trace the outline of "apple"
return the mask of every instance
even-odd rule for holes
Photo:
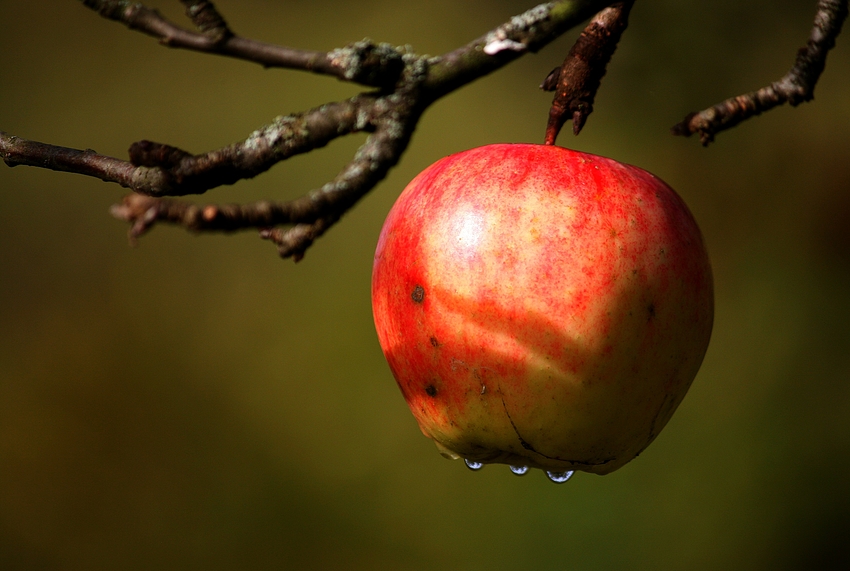
[[[423,171],[405,188],[390,211],[380,235],[373,264],[372,303],[378,339],[394,377],[422,432],[449,458],[464,458],[472,469],[488,463],[505,463],[517,474],[532,466],[549,472],[552,479],[563,480],[576,470],[606,475],[632,460],[656,438],[684,397],[701,364],[709,342],[713,320],[713,284],[710,263],[701,233],[686,204],[666,183],[642,169],[602,157],[553,146],[526,144],[493,144],[445,157]]]

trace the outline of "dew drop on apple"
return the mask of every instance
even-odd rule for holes
[[[559,483],[564,483],[568,481],[573,475],[574,471],[558,472],[550,471],[546,471],[547,476],[552,482]]]
[[[510,466],[510,469],[512,473],[519,476],[523,475],[527,473],[529,469],[527,466]]]
[[[464,461],[467,467],[471,470],[475,471],[479,470],[483,467],[483,463],[470,460],[466,459],[464,459]]]

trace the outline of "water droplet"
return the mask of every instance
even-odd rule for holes
[[[529,469],[527,466],[510,466],[510,468],[511,472],[519,476],[523,475],[527,473]]]
[[[568,481],[573,475],[574,471],[558,472],[551,471],[547,471],[546,473],[548,477],[552,482],[559,483],[564,483]]]
[[[468,459],[464,459],[464,461],[467,467],[471,470],[475,471],[479,470],[483,467],[483,463],[469,460]]]

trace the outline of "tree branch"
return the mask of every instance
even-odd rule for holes
[[[574,27],[611,3],[611,0],[578,0],[562,1],[540,5],[512,18],[507,22],[464,46],[434,59],[423,87],[434,100],[498,69],[529,52],[534,53],[568,30]]]
[[[419,110],[415,108],[406,109],[399,105],[386,115],[372,119],[375,130],[357,152],[354,158],[331,182],[293,201],[282,203],[263,201],[242,205],[198,205],[183,201],[133,194],[126,196],[123,203],[112,208],[112,215],[131,223],[130,236],[133,240],[145,233],[157,222],[166,222],[180,225],[192,231],[233,231],[252,227],[262,229],[261,236],[278,244],[280,256],[301,259],[306,249],[364,195],[385,177],[390,168],[396,164],[407,145],[418,117]],[[287,230],[271,228],[283,224],[296,224]]]
[[[107,182],[113,182],[139,193],[152,196],[177,196],[202,193],[212,188],[256,176],[282,160],[323,146],[338,136],[369,129],[370,110],[375,98],[365,94],[342,102],[325,105],[300,114],[276,118],[273,122],[257,130],[243,141],[197,156],[175,147],[147,141],[135,142],[129,149],[130,162],[99,154],[90,149],[81,151],[23,139],[0,132],[0,154],[8,166],[27,165],[92,176]]]
[[[819,0],[813,27],[807,45],[799,50],[794,64],[790,71],[778,81],[756,91],[728,99],[702,111],[691,113],[671,129],[672,134],[686,137],[698,132],[702,145],[706,146],[713,141],[716,134],[730,128],[747,119],[786,103],[794,106],[813,99],[815,86],[824,69],[828,52],[835,46],[835,41],[848,14],[848,0]]]
[[[244,39],[234,34],[210,1],[181,0],[199,32],[186,31],[163,18],[156,10],[126,0],[84,0],[84,4],[105,16],[160,39],[165,45],[237,57],[272,67],[285,67],[317,72],[381,89],[275,120],[237,143],[199,155],[162,143],[140,141],[130,146],[128,162],[87,150],[76,150],[22,139],[0,131],[0,156],[8,166],[27,165],[83,174],[119,184],[135,191],[112,209],[113,216],[131,223],[130,236],[133,241],[160,222],[176,224],[195,232],[259,229],[262,237],[276,243],[281,256],[300,259],[307,248],[383,178],[399,160],[424,109],[439,98],[529,52],[535,51],[611,3],[605,0],[563,0],[543,4],[517,16],[478,39],[441,57],[429,58],[365,40],[327,53],[302,51]],[[250,204],[200,205],[164,197],[202,193],[211,188],[258,175],[285,158],[324,146],[335,137],[357,132],[371,133],[350,162],[332,181],[290,202],[263,201]]]

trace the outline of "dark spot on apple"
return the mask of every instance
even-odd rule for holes
[[[433,336],[428,340],[430,340],[430,344],[435,348],[439,346],[439,343],[435,336],[434,338]]]
[[[651,321],[655,316],[656,311],[655,304],[651,302],[648,306],[647,308],[648,312],[648,321]]]
[[[432,384],[430,384],[425,387],[425,391],[428,396],[435,397],[437,394],[437,388]]]
[[[414,288],[411,297],[414,302],[418,304],[423,302],[425,294],[425,290],[422,286],[417,284]]]

